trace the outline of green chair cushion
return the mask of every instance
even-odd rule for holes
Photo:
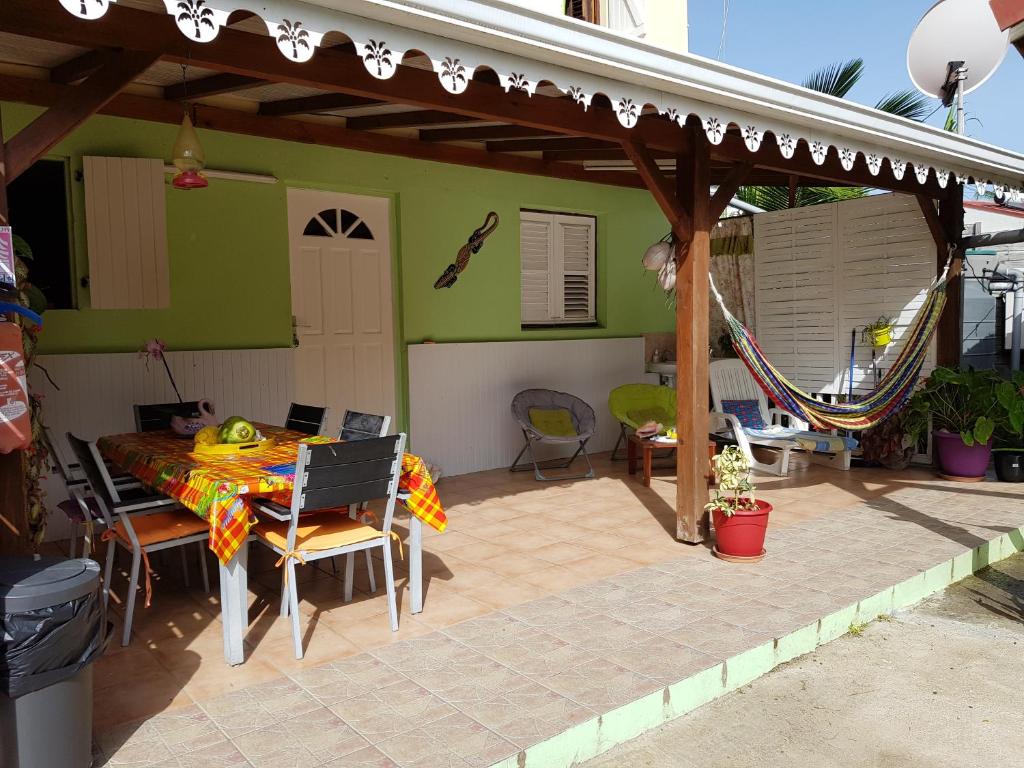
[[[578,434],[573,421],[571,412],[563,408],[548,409],[538,408],[529,408],[530,423],[542,434],[555,437],[570,437]]]

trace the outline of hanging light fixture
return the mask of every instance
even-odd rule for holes
[[[178,189],[199,189],[208,187],[208,180],[200,173],[205,165],[205,155],[187,106],[172,151],[172,162],[179,172],[173,179],[172,186]],[[184,87],[187,97],[187,65],[183,65],[182,70]]]

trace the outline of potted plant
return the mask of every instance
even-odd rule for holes
[[[750,482],[750,462],[738,446],[727,446],[713,461],[718,483],[714,500],[704,507],[712,514],[716,537],[715,555],[724,560],[751,561],[760,560],[765,555],[764,542],[768,521],[772,505],[762,500],[755,499],[752,494],[756,489]]]
[[[998,404],[993,456],[997,478],[1004,482],[1024,482],[1024,371],[1015,371],[1009,381],[1003,381],[997,386],[996,393]]]
[[[924,429],[931,427],[936,458],[942,475],[953,479],[978,480],[984,477],[991,456],[993,435],[1000,405],[995,392],[1001,380],[994,371],[937,367],[911,398],[907,412],[907,430],[915,443]]]
[[[893,318],[882,315],[874,322],[865,327],[862,332],[862,339],[877,348],[885,347],[893,341],[892,335],[894,324]]]

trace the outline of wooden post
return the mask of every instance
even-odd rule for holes
[[[938,365],[949,366],[957,366],[960,361],[962,346],[962,278],[961,274],[964,255],[961,243],[964,223],[963,185],[954,185],[949,195],[940,200],[938,214],[948,244],[956,248],[946,287],[947,301],[936,330],[936,360]],[[937,250],[937,269],[941,272],[948,257],[948,248],[940,246]]]
[[[0,455],[0,556],[20,554],[27,554],[31,551],[28,522],[23,487],[23,455],[20,450],[4,455]],[[7,197],[8,176],[5,147],[3,137],[2,113],[0,116],[0,226],[9,225]]]
[[[708,502],[707,481],[707,445],[709,429],[709,306],[710,236],[710,155],[707,140],[701,130],[691,130],[691,152],[677,157],[676,172],[677,199],[693,224],[689,242],[677,241],[676,320],[677,348],[677,432],[679,439],[677,454],[677,539],[689,543],[701,543],[709,534],[708,516],[703,507]]]

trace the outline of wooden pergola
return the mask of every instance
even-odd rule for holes
[[[922,181],[909,172],[880,174],[864,157],[841,157],[835,146],[823,151],[799,140],[785,156],[778,141],[758,141],[754,150],[737,125],[727,125],[714,144],[699,119],[643,109],[627,128],[609,100],[598,93],[584,110],[577,100],[543,83],[533,91],[504,88],[494,71],[477,68],[460,94],[447,91],[430,68],[407,56],[387,80],[372,75],[351,41],[326,37],[311,60],[298,64],[282,56],[263,21],[244,11],[233,12],[212,42],[197,44],[183,35],[158,1],[111,4],[102,18],[86,21],[72,17],[56,0],[4,0],[0,7],[0,44],[24,57],[23,66],[0,68],[0,99],[46,107],[39,117],[0,144],[0,225],[7,222],[5,187],[92,115],[101,114],[177,125],[186,101],[192,105],[198,128],[548,177],[647,189],[665,214],[677,243],[678,269],[676,314],[678,382],[678,539],[694,544],[708,534],[705,512],[708,411],[710,229],[740,186],[855,185],[915,195],[936,243],[938,269],[945,263],[949,246],[958,247],[963,226],[963,178],[941,178],[934,170]],[[959,356],[959,262],[948,287],[950,300],[938,331],[938,363],[955,363]],[[20,488],[20,460],[14,455],[0,458],[0,494],[11,511]],[[6,529],[25,531],[24,520],[13,518]]]

